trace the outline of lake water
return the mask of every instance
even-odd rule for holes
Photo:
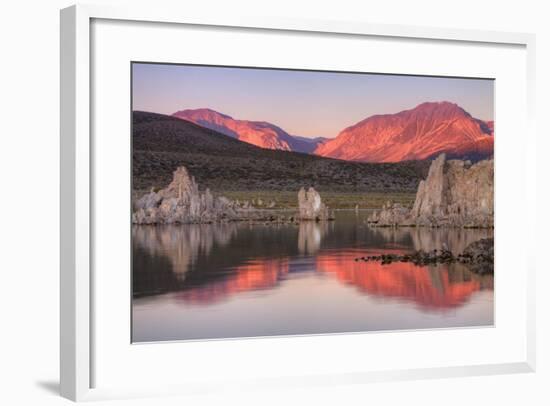
[[[355,262],[355,257],[385,253],[403,253],[421,249],[426,250],[440,249],[446,246],[456,254],[462,251],[469,243],[492,235],[492,230],[432,229],[421,228],[373,229],[363,224],[369,212],[339,211],[334,222],[326,223],[305,222],[298,225],[253,225],[242,223],[166,226],[133,226],[133,342],[330,333],[493,325],[493,277],[473,274],[464,265],[458,264],[419,267],[409,263],[382,265],[378,262]]]

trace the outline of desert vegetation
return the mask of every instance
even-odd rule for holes
[[[323,200],[330,209],[355,209],[357,205],[359,210],[368,209],[376,209],[382,207],[387,200],[406,206],[412,206],[415,199],[415,192],[380,192],[374,191],[366,193],[364,192],[340,192],[324,191],[322,194]],[[230,190],[220,193],[232,200],[247,201],[254,207],[259,208],[289,209],[293,209],[297,207],[296,190],[290,191],[250,190],[243,190],[237,191]]]

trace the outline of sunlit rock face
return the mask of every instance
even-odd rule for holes
[[[200,192],[197,184],[185,167],[181,166],[174,171],[172,181],[167,187],[156,192],[152,191],[136,201],[132,221],[137,224],[164,224],[187,223],[200,223],[232,218],[236,216],[238,208],[235,203],[224,197],[215,198],[207,188],[204,192]]]
[[[292,136],[276,125],[267,122],[259,121],[239,120],[210,109],[203,108],[201,109],[191,109],[178,111],[172,116],[192,122],[203,127],[208,128],[237,139],[263,148],[310,153],[321,143],[325,141],[322,138],[310,139],[303,137]]]
[[[311,186],[307,191],[303,188],[301,188],[298,194],[299,216],[299,220],[311,220],[320,221],[329,219],[329,214],[328,209],[322,201],[318,192]]]
[[[430,158],[444,152],[453,158],[484,159],[493,155],[493,123],[476,119],[456,104],[448,102],[427,102],[412,109],[393,114],[375,115],[345,129],[335,138],[324,143],[317,148],[314,153],[323,156],[347,160],[370,162],[395,162]]]
[[[494,220],[494,203],[493,199],[494,189],[494,160],[481,161],[473,165],[466,161],[454,160],[446,161],[444,153],[432,163],[427,179],[420,182],[414,206],[411,212],[411,218],[416,224],[441,226],[445,225],[471,227],[492,227]]]
[[[472,227],[491,228],[494,224],[494,161],[491,159],[472,164],[468,161],[454,160],[446,160],[445,154],[441,154],[438,158],[433,161],[426,180],[421,181],[418,188],[414,205],[410,211],[400,206],[392,205],[385,205],[382,210],[374,213],[369,217],[369,222],[381,226],[398,226],[402,225],[431,226]]]

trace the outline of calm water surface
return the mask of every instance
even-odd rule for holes
[[[326,223],[309,222],[298,225],[252,225],[241,223],[170,226],[133,226],[133,342],[348,332],[445,327],[481,326],[493,324],[493,276],[477,276],[460,264],[418,267],[409,263],[394,263],[389,265],[353,261],[358,256],[386,253],[403,253],[421,249],[430,250],[446,246],[457,254],[472,242],[493,234],[488,230],[433,230],[421,228],[373,229],[363,225],[368,212],[337,212],[336,222]]]

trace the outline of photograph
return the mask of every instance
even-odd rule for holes
[[[328,71],[261,67],[203,65],[132,61],[131,66],[131,232],[131,314],[133,343],[328,334],[340,334],[494,326],[494,78],[426,76],[377,72]]]

